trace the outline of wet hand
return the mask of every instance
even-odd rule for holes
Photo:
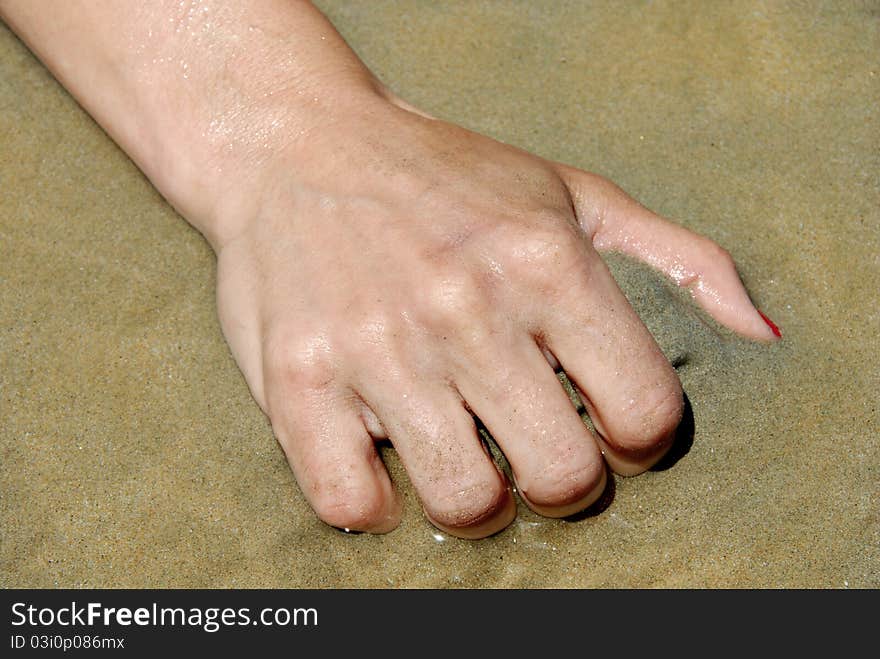
[[[480,538],[503,529],[516,516],[511,484],[482,446],[473,417],[480,418],[504,452],[523,501],[541,516],[564,517],[590,506],[604,491],[607,465],[617,474],[635,475],[655,464],[669,447],[682,414],[682,391],[677,375],[613,279],[597,251],[618,250],[645,261],[690,289],[697,303],[720,322],[745,336],[768,341],[775,337],[750,302],[728,254],[715,244],[651,213],[603,178],[545,160],[463,129],[388,103],[365,110],[308,141],[308,153],[280,154],[260,179],[259,204],[218,247],[219,311],[223,330],[256,400],[268,417],[306,498],[322,520],[337,527],[383,533],[400,523],[401,502],[375,447],[375,439],[390,438],[430,520],[436,527],[459,537]],[[553,371],[560,366],[575,384],[598,432],[585,427]]]

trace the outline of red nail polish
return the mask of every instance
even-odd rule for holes
[[[777,325],[771,320],[763,313],[759,310],[758,312],[759,314],[765,322],[771,329],[773,333],[777,338],[781,338],[782,336],[781,332]]]

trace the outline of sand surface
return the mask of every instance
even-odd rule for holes
[[[318,522],[301,496],[273,436],[228,351],[215,317],[213,253],[198,233],[174,213],[137,169],[6,28],[0,31],[0,587],[880,587],[880,525],[877,393],[880,389],[880,4],[873,2],[431,2],[323,0],[319,3],[366,62],[398,93],[434,114],[538,153],[607,175],[650,207],[720,242],[733,253],[754,301],[783,328],[785,340],[771,348],[749,344],[718,328],[658,275],[612,258],[618,279],[678,369],[691,404],[693,436],[672,466],[632,479],[617,478],[605,509],[574,521],[545,520],[522,507],[517,521],[501,534],[477,543],[442,536],[426,523],[393,450],[383,453],[405,496],[406,510],[401,528],[387,536],[345,535]]]

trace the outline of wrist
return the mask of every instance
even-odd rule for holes
[[[305,11],[295,41],[250,24],[244,32],[240,20],[212,40],[207,54],[193,51],[193,40],[172,35],[163,46],[175,55],[162,64],[148,63],[145,72],[130,71],[123,77],[140,83],[132,91],[138,98],[138,143],[127,150],[166,199],[217,248],[235,231],[242,218],[254,215],[263,197],[267,175],[282,156],[288,166],[312,165],[321,153],[309,146],[335,127],[355,122],[358,117],[392,103],[394,96],[378,81],[317,12]],[[142,58],[134,64],[144,70]]]
[[[394,103],[375,81],[323,80],[321,88],[304,92],[301,88],[268,94],[261,101],[242,108],[231,105],[218,107],[214,112],[188,122],[188,127],[178,127],[177,137],[170,136],[167,130],[160,131],[165,144],[156,151],[156,164],[147,175],[163,195],[208,241],[216,252],[257,217],[278,181],[277,174],[283,169],[283,180],[289,184],[320,171],[329,171],[331,163],[345,157],[338,147],[349,129],[387,111]]]

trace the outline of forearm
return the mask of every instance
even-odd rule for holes
[[[82,105],[140,167],[162,194],[215,245],[221,242],[233,215],[247,213],[251,191],[248,182],[279,149],[294,149],[313,132],[382,95],[381,87],[328,21],[309,2],[277,0],[250,2],[243,0],[155,0],[145,3],[132,0],[70,0],[63,2],[24,0],[0,0],[0,15]]]

